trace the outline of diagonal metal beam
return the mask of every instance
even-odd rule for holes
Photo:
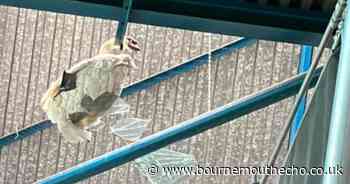
[[[56,126],[49,120],[43,120],[45,121],[41,121],[29,126],[22,129],[17,132],[14,132],[10,134],[4,136],[0,138],[0,150],[5,146],[15,142],[27,138],[25,137],[29,137],[45,129],[51,128],[52,126]]]
[[[192,71],[194,69],[200,66],[208,63],[208,54],[202,54],[187,61],[183,63],[170,68],[164,71],[155,74],[145,79],[136,82],[126,87],[122,91],[121,96],[124,97],[131,95],[139,91],[147,89],[158,84],[163,81],[167,80],[181,74]],[[48,128],[55,126],[48,120],[44,120],[46,121],[42,121],[13,133],[7,135],[0,138],[0,149],[5,146],[15,142],[23,139]],[[212,51],[213,61],[221,61],[217,59],[238,49],[246,47],[256,42],[256,40],[247,38],[242,38],[242,39],[228,43],[223,46]]]
[[[234,102],[228,104],[184,122],[176,126],[164,130],[142,139],[136,142],[102,155],[91,160],[87,161],[69,169],[63,171],[37,182],[40,184],[61,184],[78,182],[88,177],[92,176],[121,165],[173,143],[193,136],[215,127],[219,126],[229,121],[233,120],[249,113],[268,106],[285,98],[295,95],[301,86],[306,75],[306,73],[304,72],[285,81]],[[319,67],[312,77],[312,82],[310,87],[315,85],[323,67]]]
[[[194,69],[205,64],[208,64],[208,54],[206,53],[193,58],[185,62],[155,74],[145,79],[136,82],[126,87],[122,92],[121,96],[127,96],[139,91],[149,88],[161,82],[169,79],[181,74],[192,71]],[[223,46],[212,51],[211,56],[214,63],[220,57],[228,54],[233,52],[234,50],[246,47],[256,42],[256,39],[251,39],[245,38],[223,45]]]
[[[304,112],[306,107],[306,101],[307,95],[305,95],[301,101],[300,103],[294,119],[294,121],[290,130],[289,144],[292,146],[296,137],[297,132],[301,125],[303,116],[304,116]],[[304,45],[301,49],[301,53],[299,61],[298,72],[299,73],[307,71],[310,67],[312,61],[313,47],[311,46]]]

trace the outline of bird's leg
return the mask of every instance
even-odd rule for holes
[[[140,51],[141,49],[138,45],[138,41],[132,37],[128,36],[126,39],[127,42],[127,46],[132,50],[136,51]]]

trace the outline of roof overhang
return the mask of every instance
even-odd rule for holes
[[[319,11],[311,11],[300,9],[296,9],[277,7],[271,7],[263,6],[253,3],[245,3],[236,1],[218,0],[144,0],[142,1],[134,0],[133,7],[129,19],[130,22],[153,25],[185,29],[199,31],[254,38],[266,40],[280,41],[304,44],[317,45],[326,27],[330,17],[330,14]],[[122,4],[122,0],[99,1],[97,0],[34,0],[1,0],[0,4],[19,7],[85,16],[116,20],[120,20],[123,15]]]

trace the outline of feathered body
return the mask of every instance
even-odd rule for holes
[[[92,58],[81,61],[68,70],[63,75],[59,80],[53,82],[43,97],[41,102],[42,108],[47,114],[48,118],[54,123],[56,123],[59,130],[65,139],[74,143],[91,139],[91,132],[85,130],[98,121],[110,107],[119,96],[122,83],[127,73],[127,68],[136,66],[129,54],[113,54],[116,52],[112,49],[117,49],[113,41],[110,40],[103,45],[99,54]],[[69,86],[75,87],[65,91],[62,90],[62,80]],[[66,74],[73,76],[64,80]]]

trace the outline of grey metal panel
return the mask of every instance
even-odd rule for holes
[[[330,124],[329,124],[331,116],[337,71],[339,55],[339,53],[335,53],[332,57],[322,73],[314,94],[311,98],[312,98],[305,114],[302,120],[301,126],[297,133],[295,141],[290,150],[288,157],[286,159],[286,166],[302,167],[307,168],[309,172],[311,168],[324,166],[326,155],[327,141]],[[302,175],[295,175],[293,176],[282,176],[280,182],[281,184],[296,183],[315,184],[322,183],[322,176]],[[327,173],[329,168],[324,168]]]

